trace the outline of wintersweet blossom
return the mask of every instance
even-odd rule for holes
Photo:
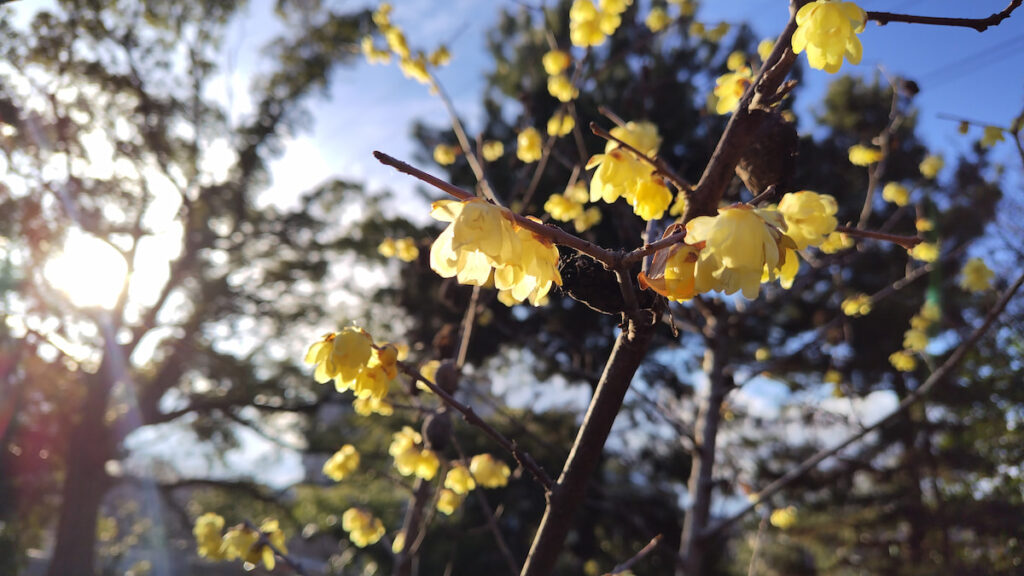
[[[449,489],[442,488],[439,492],[436,507],[439,512],[448,516],[452,515],[456,509],[460,506],[464,498],[464,497]]]
[[[571,63],[571,58],[570,54],[562,50],[551,50],[542,56],[542,64],[546,72],[549,76],[553,76],[561,74],[567,70]]]
[[[729,54],[726,61],[726,68],[730,71],[737,71],[747,66],[747,57],[745,53],[739,50],[736,50]]]
[[[457,147],[445,144],[437,144],[433,151],[433,158],[437,164],[444,166],[450,165],[455,162],[458,151]]]
[[[368,362],[372,353],[372,340],[366,332],[360,329],[352,327],[346,327],[340,334],[329,333],[309,348],[305,357],[305,363],[316,365],[314,376],[317,382],[324,383],[339,377],[345,380],[350,380],[358,375],[363,366]]]
[[[820,194],[810,191],[802,191],[785,194],[778,205],[778,211],[783,217],[786,224],[786,234],[796,245],[796,249],[800,250],[810,246],[817,246],[823,243],[828,235],[834,232],[838,223],[835,217],[838,207],[834,198],[830,195]]]
[[[716,112],[721,115],[727,114],[734,111],[738,105],[740,100],[752,82],[752,73],[749,67],[745,66],[734,72],[725,74],[716,79],[716,85],[713,91],[714,95],[717,99]]]
[[[994,273],[981,258],[971,258],[965,264],[961,272],[961,276],[959,282],[960,287],[966,291],[975,292],[980,292],[990,288]]]
[[[758,55],[762,62],[767,61],[767,60],[774,48],[775,44],[774,39],[769,38],[761,41],[760,42],[757,47],[757,51]]]
[[[594,46],[598,46],[604,43],[606,36],[601,27],[602,15],[592,0],[575,0],[570,8],[570,39],[573,45],[584,48]]]
[[[933,262],[938,258],[940,250],[937,243],[927,242],[922,242],[909,251],[910,256],[915,259],[926,262]]]
[[[523,162],[528,164],[538,161],[542,155],[542,138],[536,128],[530,127],[517,134],[517,148],[516,153],[518,158]]]
[[[856,34],[863,31],[867,14],[856,4],[852,2],[825,0],[816,0],[805,5],[797,12],[796,21],[798,27],[792,38],[792,50],[798,54],[806,50],[809,64],[813,68],[833,73],[838,72],[842,65],[844,56],[852,64],[859,64],[862,56],[862,45]]]
[[[943,157],[938,155],[928,155],[919,165],[919,169],[922,175],[929,179],[934,179],[938,174],[944,165]]]
[[[793,506],[787,506],[787,507],[774,510],[771,514],[769,520],[772,525],[782,530],[786,530],[792,527],[796,524],[798,516],[797,509]]]
[[[633,212],[646,221],[660,219],[672,201],[672,195],[668,188],[660,178],[648,178],[640,181],[636,186],[633,197]]]
[[[475,489],[476,483],[470,470],[463,463],[456,463],[447,473],[444,482],[444,487],[450,489],[455,493],[460,495],[464,495]]]
[[[912,328],[904,333],[903,346],[906,350],[917,352],[923,351],[928,346],[928,335],[922,330]]]
[[[848,297],[841,302],[841,307],[844,314],[851,317],[864,316],[870,313],[872,308],[871,297],[866,294],[856,294],[856,295]]]
[[[481,150],[483,158],[488,162],[494,162],[502,156],[504,155],[504,145],[501,141],[495,140],[488,140],[483,143]]]
[[[505,463],[496,459],[491,455],[486,453],[474,456],[471,460],[469,469],[478,485],[484,488],[497,488],[506,486],[511,473],[509,466]]]
[[[349,535],[349,539],[355,546],[363,548],[379,541],[385,535],[385,529],[380,519],[374,517],[370,512],[357,508],[350,508],[342,514],[342,527]]]
[[[850,147],[848,152],[849,156],[849,161],[856,166],[867,166],[879,162],[882,158],[882,151],[876,148],[858,144]]]
[[[562,103],[570,102],[579,96],[579,90],[573,85],[571,80],[564,73],[548,77],[547,86],[548,92]]]
[[[669,299],[676,301],[684,301],[692,299],[697,293],[695,282],[695,273],[699,249],[695,247],[680,243],[672,246],[656,254],[648,271],[639,273],[638,279],[641,287],[651,289]]]
[[[995,126],[985,126],[983,136],[979,143],[982,148],[989,148],[993,146],[997,143],[1005,140],[1004,131],[1002,128]]]
[[[645,24],[651,32],[656,33],[665,29],[671,24],[672,19],[663,7],[654,7],[648,14],[645,20]]]
[[[223,542],[222,533],[225,523],[224,518],[217,514],[208,512],[200,516],[196,519],[193,531],[197,544],[198,556],[212,560],[219,560],[224,558],[222,547]]]
[[[360,461],[360,454],[352,444],[346,444],[332,455],[324,464],[322,468],[322,472],[334,481],[339,482],[351,474],[358,468]]]
[[[572,132],[575,126],[575,120],[573,115],[562,112],[556,112],[549,120],[547,124],[547,133],[551,136],[559,137],[567,135]]]
[[[688,243],[704,243],[696,267],[696,290],[701,293],[716,289],[730,295],[740,290],[745,298],[758,297],[763,274],[766,268],[770,271],[769,279],[773,279],[775,272],[784,261],[785,248],[793,248],[794,243],[779,230],[786,227],[781,216],[771,211],[754,209],[743,204],[719,209],[717,217],[704,216],[693,219],[686,226]]]
[[[850,248],[854,246],[854,240],[847,235],[839,232],[832,232],[819,247],[825,254],[832,254]]]
[[[580,216],[584,210],[583,204],[573,200],[566,195],[555,193],[550,196],[544,205],[544,210],[556,220],[563,222],[569,222]]]
[[[916,360],[912,352],[906,350],[903,350],[892,353],[889,357],[890,364],[897,370],[903,372],[912,372],[916,367]]]
[[[900,207],[905,206],[909,203],[909,190],[904,186],[895,182],[889,182],[883,187],[882,194],[883,199]]]

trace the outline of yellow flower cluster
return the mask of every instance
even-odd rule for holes
[[[900,207],[905,206],[909,203],[909,190],[904,186],[895,182],[889,182],[883,187],[882,194],[883,199]]]
[[[386,43],[387,48],[377,47],[372,36],[366,36],[361,39],[361,49],[370,64],[380,63],[385,64],[390,62],[392,53],[398,57],[400,68],[405,76],[424,84],[431,84],[429,68],[447,65],[450,61],[450,53],[446,46],[440,45],[428,55],[422,51],[412,52],[402,29],[394,25],[391,20],[392,7],[390,3],[382,3],[372,15],[373,21]]]
[[[545,203],[544,210],[557,221],[566,222],[573,221],[576,232],[583,232],[600,222],[602,215],[600,209],[594,206],[585,209],[585,205],[589,198],[589,194],[582,183],[578,182],[572,186],[568,188],[561,194],[556,193],[551,195]]]
[[[932,242],[922,242],[913,247],[909,252],[909,255],[914,259],[926,262],[933,262],[938,258],[940,251],[939,244]]]
[[[537,306],[546,295],[553,284],[561,286],[561,277],[558,270],[558,252],[556,247],[526,229],[515,224],[507,210],[475,198],[466,201],[442,200],[434,203],[431,214],[435,219],[451,223],[433,243],[430,255],[431,268],[444,278],[456,277],[460,283],[481,286],[487,285],[492,278],[495,287],[517,302],[528,300]]]
[[[790,288],[799,268],[797,250],[822,244],[835,229],[837,204],[832,197],[808,191],[786,194],[778,206],[758,209],[741,204],[719,209],[717,217],[697,217],[686,224],[686,244],[677,244],[657,254],[650,268],[650,274],[641,273],[639,280],[643,287],[650,288],[672,300],[688,300],[696,294],[715,290],[730,294],[740,291],[746,298],[757,298],[761,283],[779,278],[783,287]]]
[[[439,459],[436,453],[431,450],[421,447],[423,440],[421,434],[406,425],[402,430],[393,434],[393,440],[389,448],[389,453],[394,459],[394,464],[399,473],[405,476],[414,475],[425,480],[430,480],[434,478],[440,465]]]
[[[549,120],[547,124],[547,132],[550,136],[561,137],[570,134],[575,126],[575,120],[572,115],[562,112],[556,112]]]
[[[349,535],[350,541],[356,546],[362,548],[374,544],[380,540],[386,532],[380,519],[375,517],[367,511],[357,508],[350,508],[342,514],[342,527]]]
[[[872,308],[872,303],[869,295],[861,293],[844,299],[840,306],[845,315],[853,317],[864,316],[870,313]]]
[[[466,466],[461,463],[457,463],[447,472],[444,482],[444,487],[459,495],[466,495],[476,487],[476,483],[471,472]]]
[[[591,180],[590,199],[593,203],[600,199],[611,204],[621,196],[632,206],[635,213],[645,220],[660,219],[673,201],[672,194],[662,179],[655,176],[651,167],[632,152],[622,147],[614,139],[606,142],[605,153],[592,156],[585,167],[596,170]],[[611,129],[612,135],[650,158],[656,155],[661,142],[656,126],[649,122],[629,122],[625,125]]]
[[[322,467],[322,472],[334,481],[339,482],[351,474],[358,468],[360,461],[360,454],[352,444],[346,444],[328,459]]]
[[[770,516],[769,520],[772,525],[782,530],[786,530],[792,527],[796,524],[798,516],[797,509],[793,506],[789,506],[773,510]]]
[[[941,310],[938,305],[933,302],[926,302],[921,309],[910,321],[910,328],[904,333],[903,344],[903,349],[890,355],[889,360],[893,367],[899,371],[908,372],[913,371],[916,367],[915,353],[923,352],[929,343],[929,339],[927,333],[929,328],[941,318]]]
[[[528,164],[538,161],[542,156],[542,138],[536,128],[532,127],[528,127],[519,133],[517,137],[517,157],[523,162]]]
[[[990,289],[994,273],[981,258],[971,258],[965,264],[961,272],[959,284],[963,290],[973,292],[981,292]]]
[[[464,496],[458,494],[452,490],[443,487],[439,492],[436,504],[436,509],[440,512],[448,516],[452,515],[454,512],[461,504],[464,499]]]
[[[854,246],[854,240],[847,235],[839,232],[833,232],[828,235],[823,243],[818,247],[826,254],[833,254],[846,249],[850,248]]]
[[[224,518],[214,513],[206,513],[197,518],[192,532],[196,538],[199,556],[211,560],[231,560],[238,559],[250,564],[258,564],[262,562],[267,570],[273,570],[276,563],[274,549],[283,554],[287,553],[284,534],[280,529],[278,521],[273,519],[265,520],[257,531],[244,524],[237,525],[222,534],[225,523]]]
[[[989,148],[993,146],[997,143],[1005,140],[1004,131],[1002,128],[995,126],[985,126],[983,136],[979,143],[982,148]]]
[[[857,144],[849,148],[849,161],[856,166],[867,166],[879,162],[882,158],[882,151],[877,148]]]
[[[329,333],[309,348],[305,357],[305,363],[316,365],[314,376],[317,382],[324,383],[334,379],[336,389],[340,392],[352,390],[357,398],[374,398],[381,400],[387,395],[391,383],[397,376],[397,366],[398,350],[394,345],[375,346],[370,335],[359,328],[347,327],[341,333]]]
[[[511,473],[509,466],[505,463],[496,459],[491,455],[486,453],[474,456],[471,460],[469,468],[476,483],[484,488],[498,488],[506,486]]]
[[[752,73],[750,67],[742,66],[718,78],[713,93],[717,100],[716,105],[716,112],[721,115],[727,114],[735,111],[742,97],[752,82]]]
[[[796,19],[798,27],[792,38],[792,50],[798,54],[806,50],[809,64],[812,68],[825,70],[830,73],[837,73],[842,64],[844,56],[852,64],[858,64],[862,56],[862,45],[856,34],[863,31],[867,13],[853,2],[826,0],[816,0],[805,5],[797,12]]]
[[[580,91],[573,84],[569,77],[563,74],[548,77],[547,86],[549,94],[550,94],[561,102],[566,103],[571,101],[578,97]]]
[[[419,250],[414,239],[410,237],[407,237],[398,239],[387,237],[378,245],[378,253],[387,258],[396,257],[405,262],[413,262],[419,257]]]
[[[653,7],[645,19],[645,24],[651,32],[656,33],[660,32],[668,27],[672,23],[672,19],[664,8],[660,7]]]
[[[549,76],[553,76],[560,75],[568,69],[572,62],[571,55],[567,52],[560,50],[551,50],[542,56],[542,64],[545,71]]]
[[[602,45],[607,37],[613,34],[621,24],[621,15],[632,2],[632,0],[599,0],[598,6],[591,0],[574,0],[570,8],[570,39],[573,45],[582,48]]]

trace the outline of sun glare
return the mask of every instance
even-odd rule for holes
[[[62,251],[55,257],[49,260],[44,268],[44,277],[55,288],[65,293],[74,305],[80,307],[98,307],[109,309],[113,307],[124,287],[128,271],[127,263],[121,254],[111,245],[96,237],[73,229],[68,235]]]

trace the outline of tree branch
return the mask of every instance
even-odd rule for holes
[[[896,22],[971,28],[983,33],[987,28],[996,26],[1011,15],[1013,11],[1021,5],[1023,0],[1012,0],[1004,9],[984,18],[965,18],[922,16],[874,11],[867,11],[867,18],[876,22],[881,25],[885,25],[891,22]]]
[[[883,427],[920,400],[955,369],[966,354],[989,329],[1024,282],[1024,274],[1021,274],[1002,296],[999,301],[988,314],[983,322],[916,390],[904,398],[894,410],[877,422],[852,435],[834,447],[821,450],[757,493],[758,500],[749,504],[739,511],[704,531],[700,536],[703,541],[719,533],[742,518],[756,507],[758,503],[767,499],[810,471],[823,461],[835,455],[879,428]]]

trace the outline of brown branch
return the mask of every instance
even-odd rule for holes
[[[470,407],[460,402],[444,390],[404,363],[399,362],[398,366],[404,374],[425,385],[446,404],[460,413],[468,423],[478,428],[488,436],[494,440],[513,456],[519,464],[529,471],[548,493],[552,490],[554,483],[547,474],[528,453],[520,449],[516,443],[507,438],[485,421]]]
[[[487,179],[482,165],[472,151],[467,133],[466,133],[449,96],[435,76],[430,74],[430,86],[437,94],[445,107],[450,119],[453,130],[463,150],[476,179],[479,184],[484,196],[496,205],[501,205]]]
[[[621,258],[620,262],[623,267],[628,268],[634,263],[648,256],[677,243],[684,241],[685,237],[685,231],[683,232],[678,232],[662,238],[652,243],[647,244],[626,254]]]
[[[617,338],[589,407],[556,486],[549,492],[547,506],[524,566],[521,576],[547,576],[551,574],[573,521],[574,514],[584,499],[587,483],[596,467],[613,424],[634,375],[645,356],[654,329],[653,315],[650,322],[640,323],[631,318]]]
[[[837,226],[835,230],[848,236],[886,241],[895,243],[908,250],[912,249],[923,241],[920,237],[914,236],[903,236],[868,230],[863,230],[846,226]]]
[[[758,492],[758,499],[731,516],[704,531],[700,536],[704,540],[719,533],[742,518],[756,507],[758,503],[772,496],[814,468],[823,461],[837,454],[874,431],[884,426],[915,404],[925,396],[957,367],[965,355],[991,327],[1024,282],[1024,274],[1021,274],[1014,283],[1004,293],[996,305],[990,310],[982,324],[975,329],[966,340],[961,343],[939,368],[934,371],[918,388],[904,398],[893,411],[877,422],[852,435],[834,447],[821,450]]]
[[[973,28],[979,32],[984,32],[987,28],[996,26],[1011,15],[1013,11],[1021,5],[1023,0],[1012,0],[1004,9],[984,18],[966,18],[923,16],[874,11],[867,11],[867,18],[876,22],[882,26],[892,22]]]
[[[569,247],[588,255],[610,267],[614,267],[619,262],[616,254],[587,241],[566,232],[560,228],[539,223],[509,211],[510,216],[516,224],[550,240],[555,243]],[[382,152],[374,151],[374,156],[382,163],[414,177],[451,195],[463,201],[476,197],[472,193],[429,174]]]
[[[653,538],[639,551],[633,557],[618,565],[610,572],[605,575],[606,576],[623,573],[631,569],[633,565],[634,565],[652,552],[660,543],[663,537],[663,534],[658,534]]]

